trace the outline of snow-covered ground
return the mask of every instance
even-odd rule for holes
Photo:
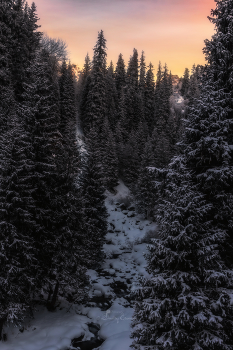
[[[135,288],[141,275],[147,275],[145,270],[146,262],[143,254],[146,250],[146,243],[140,243],[147,232],[156,230],[156,224],[142,219],[136,215],[132,204],[127,208],[130,202],[130,191],[121,181],[115,195],[107,192],[106,204],[109,215],[109,231],[103,248],[106,256],[101,268],[96,271],[92,269],[88,271],[91,281],[90,300],[84,305],[71,305],[61,300],[59,308],[54,312],[49,312],[43,307],[39,307],[33,319],[26,321],[23,328],[10,328],[6,330],[8,338],[7,342],[0,342],[0,350],[72,350],[80,348],[90,349],[81,346],[94,337],[94,329],[98,331],[97,337],[105,341],[100,345],[95,345],[100,350],[129,350],[132,342],[130,338],[133,313],[133,302],[130,298],[130,291]]]

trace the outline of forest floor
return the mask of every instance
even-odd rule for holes
[[[38,307],[33,319],[27,320],[20,328],[10,327],[6,329],[8,340],[0,343],[0,350],[72,350],[76,349],[87,350],[97,349],[104,350],[129,350],[132,343],[130,336],[132,330],[131,325],[133,317],[133,306],[134,302],[131,298],[131,294],[138,284],[140,276],[149,276],[145,270],[146,264],[144,255],[151,236],[156,236],[156,224],[147,220],[143,220],[141,216],[135,213],[135,208],[133,204],[133,199],[128,188],[121,181],[114,194],[107,192],[106,204],[109,215],[108,221],[109,227],[105,243],[103,247],[106,258],[99,269],[88,271],[91,283],[88,302],[84,305],[71,305],[60,298],[59,305],[55,312],[48,312],[45,307]]]

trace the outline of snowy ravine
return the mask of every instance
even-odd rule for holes
[[[95,340],[98,350],[129,350],[132,343],[130,336],[133,313],[133,301],[130,300],[129,293],[138,283],[138,278],[142,275],[147,275],[145,270],[146,262],[143,254],[146,250],[146,243],[141,242],[147,232],[156,230],[156,224],[143,220],[135,214],[132,204],[130,210],[125,209],[129,203],[130,192],[121,182],[115,195],[107,192],[106,204],[109,215],[109,229],[103,249],[107,256],[100,269],[87,271],[91,280],[90,301],[85,305],[71,305],[61,299],[59,306],[55,312],[48,312],[46,308],[40,306],[33,319],[27,320],[21,329],[11,327],[6,329],[8,338],[7,342],[0,342],[0,350],[59,350],[92,349],[91,342]],[[96,341],[98,337],[103,343]]]

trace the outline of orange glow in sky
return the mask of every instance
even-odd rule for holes
[[[151,60],[156,72],[159,61],[167,64],[172,73],[182,76],[186,67],[191,68],[193,64],[204,64],[205,60],[202,51],[204,44],[204,39],[210,39],[214,32],[214,26],[207,18],[210,14],[211,9],[215,8],[215,0],[35,0],[42,31],[46,32],[49,36],[62,38],[68,45],[71,61],[82,68],[87,51],[92,59],[93,50],[99,30],[103,29],[107,44],[108,63],[112,59],[115,66],[119,53],[122,53],[126,64],[128,64],[129,58],[135,48],[140,52],[144,49],[147,66]]]

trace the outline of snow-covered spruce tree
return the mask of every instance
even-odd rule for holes
[[[41,284],[45,286],[48,280],[51,287],[54,283],[53,264],[53,260],[56,251],[60,248],[56,241],[57,229],[62,226],[64,218],[64,214],[61,209],[59,197],[59,188],[61,171],[60,167],[64,165],[61,160],[65,154],[61,135],[59,131],[60,118],[58,85],[54,83],[52,69],[50,65],[49,54],[43,49],[38,55],[28,71],[28,80],[24,85],[24,89],[22,107],[23,111],[22,116],[25,130],[31,135],[31,143],[33,146],[33,160],[35,165],[34,180],[35,189],[33,193],[33,198],[35,202],[35,208],[31,208],[37,224],[36,230],[32,233],[35,246],[37,250],[38,272]]]
[[[82,73],[83,73],[83,76],[84,82],[85,80],[90,73],[91,71],[91,62],[88,52],[85,58],[85,61]]]
[[[88,87],[87,80],[89,76],[90,78],[91,66],[91,62],[88,52],[87,54],[84,61],[84,65],[82,70],[79,74],[78,80],[76,85],[76,89],[75,89],[77,105],[79,109],[80,113],[84,107],[84,111],[85,109],[86,95],[88,92]]]
[[[118,180],[119,178],[118,173],[119,175],[118,166],[118,159],[116,151],[116,145],[115,141],[114,136],[111,130],[110,130],[108,139],[106,143],[106,150],[108,150],[106,153],[104,161],[105,165],[105,171],[104,175],[105,181],[105,185],[107,189],[112,190],[119,184]]]
[[[80,90],[77,95],[77,101],[79,113],[79,117],[81,124],[83,130],[88,129],[88,126],[86,112],[88,107],[87,105],[88,101],[87,99],[89,91],[91,84],[91,75],[90,72],[82,82],[82,77],[81,75],[79,81],[80,87],[79,85]]]
[[[139,87],[139,81],[138,83],[139,74],[138,53],[136,49],[134,49],[133,54],[130,58],[128,66],[127,75],[127,88],[125,94],[125,108],[126,106],[125,112],[128,123],[127,127],[128,127],[127,131],[130,132],[137,129],[139,122],[143,115],[143,98],[140,92]]]
[[[59,93],[58,85],[55,81],[48,53],[42,49],[29,71],[29,81],[24,86],[23,103],[24,113],[23,117],[25,130],[30,133],[33,148],[35,168],[34,179],[35,189],[33,193],[33,198],[36,206],[33,210],[37,226],[33,233],[33,239],[37,250],[38,272],[39,278],[44,291],[48,294],[48,309],[53,309],[55,305],[57,296],[61,294],[69,300],[71,299],[71,289],[74,294],[72,299],[76,301],[83,292],[83,284],[85,279],[81,256],[82,251],[77,242],[82,239],[78,236],[79,230],[76,219],[76,203],[74,203],[75,196],[72,187],[76,169],[75,163],[72,159],[75,146],[74,133],[74,123],[73,116],[69,109],[67,124],[63,123],[62,131],[64,135],[59,131],[60,125]],[[62,105],[69,102],[63,98]],[[64,114],[68,108],[63,108]],[[70,143],[66,142],[68,138]]]
[[[0,265],[1,263],[0,276],[0,341],[2,338],[3,327],[6,322],[12,322],[19,323],[25,315],[27,308],[31,306],[32,296],[36,286],[37,264],[35,257],[35,248],[33,243],[32,234],[35,228],[35,221],[29,209],[34,206],[32,195],[34,189],[33,178],[33,163],[30,159],[30,155],[32,151],[29,135],[23,129],[18,120],[17,112],[18,108],[15,99],[9,66],[10,57],[7,45],[8,37],[11,33],[5,22],[0,21],[1,32],[0,53],[0,119],[1,123],[0,136],[0,180],[1,184],[0,189]],[[7,11],[5,3],[0,3],[0,19]]]
[[[116,126],[115,135],[116,150],[118,161],[118,170],[119,176],[121,179],[124,173],[124,155],[125,141],[128,137],[128,133],[127,135],[125,128],[123,126],[125,121],[120,119]]]
[[[8,120],[11,115],[12,111],[10,107],[12,104],[12,99],[14,102],[11,74],[9,66],[11,66],[11,58],[8,46],[9,43],[12,39],[12,34],[9,25],[11,13],[10,10],[11,10],[10,3],[4,2],[0,2],[0,27],[1,31],[0,50],[0,135],[1,135],[8,130]]]
[[[59,79],[60,105],[60,131],[63,136],[69,139],[68,134],[72,129],[75,136],[76,132],[75,128],[76,124],[76,119],[75,98],[74,85],[72,73],[72,69],[71,65],[67,66],[65,59],[62,64],[61,71],[61,75]],[[72,123],[72,126],[69,124]]]
[[[117,112],[118,128],[118,130],[120,126],[122,137],[123,137],[123,141],[126,142],[128,139],[129,121],[127,117],[126,104],[126,97],[127,89],[126,87],[121,89],[120,99],[119,100]],[[115,131],[116,133],[116,130]]]
[[[188,92],[189,98],[189,105],[193,105],[197,99],[198,99],[200,95],[199,84],[199,77],[200,73],[199,70],[200,70],[199,66],[195,66],[195,63],[192,68],[190,79],[189,88],[189,94]]]
[[[157,78],[155,94],[155,117],[156,121],[155,121],[158,132],[159,133],[160,133],[166,129],[170,113],[170,105],[171,87],[169,81],[169,77],[167,65],[165,63],[164,70],[163,72],[161,69],[161,64],[159,64],[157,75]]]
[[[106,40],[102,29],[98,34],[97,42],[94,48],[94,53],[92,65],[92,70],[90,74],[90,79],[88,79],[86,89],[88,89],[83,97],[81,111],[81,118],[85,134],[87,134],[92,127],[98,128],[100,132],[101,131],[104,120],[106,113],[106,59],[107,55],[106,50]]]
[[[75,94],[72,67],[69,63],[68,67],[63,61],[62,70],[62,74],[59,81],[60,93],[60,112],[61,120],[59,128],[62,136],[63,150],[63,156],[57,155],[58,162],[57,169],[60,173],[58,187],[59,185],[59,202],[62,203],[63,221],[61,226],[57,233],[57,239],[63,247],[56,253],[56,266],[57,280],[59,284],[60,293],[70,301],[76,302],[81,300],[85,296],[87,280],[85,264],[87,252],[84,246],[84,233],[82,227],[82,220],[80,204],[80,194],[77,187],[77,180],[80,169],[80,158],[77,143],[76,132],[77,128],[76,121]],[[51,300],[50,307],[55,307],[51,304],[56,300],[55,297]]]
[[[149,68],[146,74],[146,84],[145,89],[144,108],[144,113],[145,119],[148,125],[148,129],[150,134],[151,134],[154,128],[155,124],[155,101],[154,90],[155,86],[154,79],[153,66],[150,62],[149,67]]]
[[[133,190],[138,177],[138,169],[140,164],[140,160],[138,152],[138,148],[136,136],[136,131],[132,130],[129,136],[129,138],[124,147],[122,156],[123,160],[123,178],[128,185],[130,185],[132,190]]]
[[[160,60],[159,63],[156,75],[155,93],[155,110],[158,110],[159,108],[159,103],[161,96],[161,92],[162,76],[162,66]]]
[[[144,147],[147,140],[148,134],[148,128],[147,124],[145,120],[141,120],[139,123],[138,127],[135,134],[137,145],[139,158],[141,162]]]
[[[177,146],[176,144],[179,140],[180,142],[180,136],[182,132],[183,131],[178,129],[182,126],[179,126],[179,120],[176,115],[174,115],[173,111],[171,108],[170,112],[166,127],[166,130],[165,130],[168,141],[168,145],[169,149],[167,155],[168,153],[167,161],[167,165],[174,154],[175,155],[177,151]]]
[[[122,88],[124,88],[126,84],[126,78],[125,63],[122,54],[120,54],[118,58],[118,59],[115,71],[115,81],[116,87],[118,94],[118,98],[120,99]]]
[[[212,13],[211,21],[215,24],[216,32],[210,41],[206,40],[205,54],[209,64],[204,69],[200,89],[200,98],[190,110],[184,140],[181,144],[183,149],[183,157],[175,158],[166,170],[159,171],[155,179],[158,193],[163,193],[158,208],[158,216],[160,239],[153,241],[148,258],[148,268],[152,275],[151,279],[143,281],[136,310],[136,322],[144,327],[138,326],[134,333],[136,340],[135,348],[139,348],[140,344],[153,349],[177,349],[228,350],[233,348],[233,311],[231,302],[232,272],[226,266],[232,265],[232,181],[233,177],[231,144],[232,144],[232,46],[233,28],[232,23],[233,1],[216,1],[216,8]]]
[[[133,54],[130,58],[128,65],[127,74],[127,83],[128,85],[132,85],[136,87],[138,86],[139,68],[138,57],[138,53],[137,49],[134,48],[133,50]]]
[[[206,45],[204,51],[207,60],[209,64],[202,74],[201,96],[191,109],[188,117],[189,121],[185,139],[187,163],[190,168],[194,168],[195,180],[201,190],[207,197],[214,207],[213,218],[215,225],[227,231],[229,238],[224,253],[224,258],[228,258],[232,264],[232,253],[233,237],[232,231],[233,223],[232,219],[233,199],[233,164],[232,160],[233,128],[233,104],[232,100],[233,96],[233,84],[232,79],[233,71],[232,62],[233,46],[232,42],[233,38],[233,22],[231,17],[233,13],[233,5],[232,1],[216,1],[216,9],[212,11],[212,18],[209,19],[215,24],[216,32],[211,40],[205,40]]]
[[[76,107],[75,102],[75,92],[74,85],[73,70],[71,64],[67,65],[64,60],[61,71],[61,76],[59,80],[60,104],[60,119],[59,130],[62,136],[63,147],[67,157],[63,159],[65,170],[65,179],[66,187],[69,192],[76,180],[79,170],[79,154],[78,150],[76,134],[77,130]]]
[[[8,12],[10,16],[9,21],[9,25],[11,32],[12,39],[8,43],[9,52],[11,57],[11,62],[10,69],[12,73],[12,80],[15,94],[16,98],[20,101],[23,90],[23,83],[25,79],[26,75],[26,71],[29,66],[31,61],[34,59],[36,50],[38,48],[40,40],[42,33],[38,31],[39,25],[37,24],[38,20],[35,3],[32,3],[30,8],[25,0],[4,0],[0,2],[3,7],[7,3],[6,7],[8,7]]]
[[[90,268],[97,266],[103,258],[102,247],[107,231],[107,211],[105,205],[105,197],[104,193],[105,189],[102,182],[102,164],[97,160],[101,157],[97,154],[100,152],[98,145],[99,139],[96,131],[93,127],[90,131],[87,142],[88,156],[86,162],[83,166],[83,172],[81,188],[81,209],[83,221],[83,229],[85,233],[85,246],[87,250],[87,256],[90,258],[86,265]]]
[[[154,239],[149,247],[148,262],[148,272],[152,274],[150,278],[142,280],[141,288],[137,292],[137,301],[135,309],[135,316],[133,336],[135,340],[133,345],[134,349],[179,350],[189,350],[193,349],[212,350],[232,349],[232,307],[230,303],[230,294],[227,288],[232,280],[232,273],[226,269],[219,253],[222,243],[226,238],[226,233],[214,225],[212,219],[212,205],[205,200],[205,196],[197,190],[196,186],[192,184],[191,175],[186,168],[181,158],[175,158],[167,170],[158,171],[156,186],[159,193],[163,191],[164,195],[159,205],[157,215],[160,239]]]
[[[188,96],[189,89],[190,83],[189,70],[190,69],[186,68],[182,79],[182,86],[180,92],[183,97],[184,95],[184,98],[187,98]]]
[[[155,124],[156,132],[158,135],[157,140],[157,144],[155,150],[155,157],[157,160],[155,166],[159,167],[167,165],[171,158],[172,152],[174,148],[174,143],[175,139],[174,136],[175,128],[173,115],[171,115],[170,102],[170,97],[172,93],[171,77],[168,73],[167,65],[165,64],[163,73],[161,69],[161,64],[159,64],[157,76],[156,88],[155,93]]]
[[[112,190],[118,185],[118,159],[116,149],[116,145],[114,136],[111,129],[110,128],[107,117],[106,116],[104,123],[101,142],[102,146],[102,165],[103,183],[105,188],[111,191]]]
[[[139,116],[138,119],[138,123],[139,125],[140,120],[144,119],[145,100],[145,96],[146,80],[146,67],[144,51],[143,50],[140,59],[139,73],[138,90],[138,112]],[[136,125],[137,128],[139,126],[137,125]]]
[[[118,98],[117,91],[114,79],[114,69],[112,61],[111,60],[109,68],[108,67],[105,79],[106,79],[106,114],[108,117],[109,123],[112,131],[114,131],[116,127],[117,121],[117,110]]]
[[[146,83],[146,67],[144,51],[143,50],[140,58],[140,64],[139,81],[139,87],[144,94],[144,90]]]
[[[32,153],[31,138],[20,125],[17,119],[16,112],[16,105],[13,98],[9,107],[12,113],[8,117],[8,131],[1,135],[0,140],[1,168],[0,174],[1,178],[0,197],[0,259],[1,263],[0,280],[0,341],[2,334],[2,328],[5,322],[10,323],[20,324],[28,310],[33,304],[33,297],[38,290],[40,285],[37,272],[38,267],[37,254],[37,250],[34,243],[33,234],[36,229],[36,222],[31,209],[36,207],[32,195],[35,188],[34,181],[34,163],[28,156]]]
[[[155,205],[156,197],[156,193],[154,184],[155,182],[154,167],[165,167],[169,163],[171,156],[170,143],[167,134],[164,132],[159,135],[156,126],[152,133],[151,137],[148,137],[147,142],[144,143],[144,147],[143,152],[141,156],[139,176],[137,182],[137,194],[136,192],[137,205],[140,211],[145,214],[146,217],[152,217]],[[139,146],[140,144],[139,140],[138,142]]]
[[[139,174],[136,186],[136,193],[135,197],[136,197],[137,208],[140,213],[143,213],[146,218],[149,218],[153,216],[153,208],[155,205],[155,201],[154,194],[156,194],[154,183],[154,174],[153,170],[154,164],[154,155],[153,142],[149,137],[146,143],[145,143],[140,165]]]
[[[173,93],[173,83],[171,70],[168,77],[168,83],[170,91],[169,95],[171,96]]]

